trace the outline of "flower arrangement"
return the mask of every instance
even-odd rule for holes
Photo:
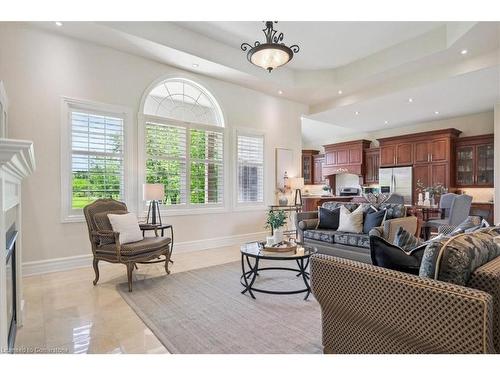
[[[426,186],[419,180],[417,180],[416,187],[417,192],[421,193],[425,194],[424,193],[428,192],[431,197],[436,196],[438,196],[444,194],[448,192],[448,189],[441,184],[436,184],[432,186]]]
[[[267,215],[267,219],[265,224],[265,228],[275,230],[285,226],[287,218],[286,212],[282,210],[269,210]]]

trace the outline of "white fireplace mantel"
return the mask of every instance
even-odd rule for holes
[[[6,301],[7,301],[7,286],[6,279],[7,275],[6,264],[6,233],[12,225],[18,233],[16,244],[16,262],[15,266],[16,276],[16,286],[17,290],[16,297],[17,312],[16,317],[17,326],[22,326],[22,270],[21,266],[22,252],[21,207],[21,183],[23,179],[33,173],[35,169],[35,163],[33,142],[24,140],[0,138],[0,351],[4,352],[7,347],[9,329],[8,324]]]
[[[23,140],[0,138],[0,168],[13,177],[20,180],[32,174],[35,169],[35,163],[33,143],[34,142]]]

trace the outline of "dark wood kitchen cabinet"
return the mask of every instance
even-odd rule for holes
[[[380,148],[369,148],[364,150],[365,154],[365,165],[364,184],[375,184],[379,182],[379,177],[380,155]]]
[[[325,158],[324,154],[319,154],[317,155],[313,155],[313,184],[317,185],[322,184],[324,183],[324,179],[322,170],[324,164]]]
[[[488,134],[486,135],[475,136],[460,138],[457,140],[455,150],[456,159],[455,176],[456,187],[493,187],[494,181],[494,134]]]
[[[359,140],[327,145],[324,146],[325,150],[325,156],[323,168],[323,176],[325,177],[341,173],[350,173],[362,176],[363,174],[363,166],[364,150],[369,148],[371,141],[365,140]]]
[[[404,140],[399,141],[394,143],[386,144],[380,146],[380,167],[404,166],[413,165],[413,144]]]
[[[302,176],[304,179],[304,184],[307,185],[313,184],[314,178],[314,155],[320,154],[319,153],[319,151],[315,150],[302,150]]]
[[[440,162],[449,162],[451,155],[450,151],[451,149],[451,142],[450,137],[446,136],[439,136],[435,139],[427,140],[421,140],[415,143],[414,150],[415,148],[414,155],[415,164],[423,163]]]

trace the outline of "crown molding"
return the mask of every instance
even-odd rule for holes
[[[11,175],[16,179],[20,180],[32,174],[36,168],[33,143],[32,141],[2,138],[0,140],[0,166],[1,170]]]

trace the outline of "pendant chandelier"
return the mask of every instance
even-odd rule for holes
[[[255,41],[253,46],[248,43],[244,43],[240,46],[243,51],[247,51],[247,59],[254,65],[264,68],[270,72],[276,68],[286,64],[293,58],[294,54],[299,52],[299,45],[293,45],[289,47],[282,43],[284,36],[282,32],[277,35],[278,31],[273,29],[273,21],[265,21],[265,29],[262,30],[266,38],[266,42],[261,44],[259,41]]]

